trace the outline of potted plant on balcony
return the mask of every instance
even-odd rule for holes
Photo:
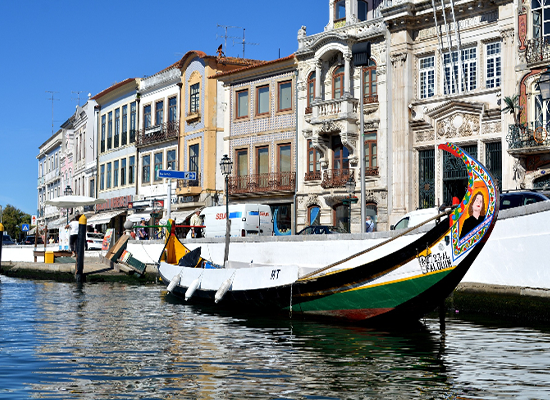
[[[516,94],[512,96],[507,96],[503,98],[503,100],[505,107],[501,111],[501,112],[513,115],[514,121],[514,128],[512,136],[515,137],[513,140],[520,140],[520,138],[525,132],[526,127],[521,124],[519,120],[520,114],[523,107],[519,105],[519,95]]]

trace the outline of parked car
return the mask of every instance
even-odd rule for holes
[[[14,245],[16,244],[11,238],[8,234],[4,233],[3,236],[3,245]]]
[[[346,233],[348,232],[342,229],[334,226],[317,225],[314,225],[306,227],[297,233],[297,235],[302,235],[323,234],[335,234]]]
[[[87,232],[86,235],[86,244],[85,249],[88,250],[101,250],[104,237],[104,233],[99,233]]]
[[[541,193],[529,191],[519,191],[515,192],[511,192],[503,193],[500,196],[500,210],[531,204],[538,202],[545,201],[549,201],[550,198]]]
[[[436,216],[439,212],[437,208],[427,208],[425,209],[420,209],[409,212],[394,225],[391,225],[390,230],[395,230],[406,229],[417,225],[427,220]],[[435,225],[435,221],[431,220],[428,224],[430,226]]]
[[[27,236],[24,240],[22,244],[28,245],[34,245],[35,243],[35,236],[30,235],[32,236]],[[39,244],[43,244],[43,241],[41,236],[38,236],[36,240],[37,240],[36,243]]]

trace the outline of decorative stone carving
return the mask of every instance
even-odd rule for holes
[[[508,41],[511,40],[513,44],[513,42],[515,37],[515,32],[513,28],[511,28],[509,29],[502,30],[501,29],[500,34],[503,39],[504,46],[505,45],[507,45]]]
[[[328,134],[335,132],[341,132],[341,126],[337,123],[331,120],[329,120],[323,122],[317,132],[318,132],[319,135],[323,135]]]
[[[520,160],[516,159],[513,166],[513,180],[517,182],[518,183],[520,187],[524,188],[525,186],[524,179],[525,181],[525,169]]]
[[[342,143],[349,150],[349,154],[348,159],[351,167],[356,167],[358,163],[358,158],[356,144],[357,135],[353,133],[347,132],[341,132],[340,135]]]
[[[402,67],[404,64],[407,58],[407,53],[405,52],[401,53],[394,53],[390,55],[390,59],[393,66],[396,67]]]
[[[304,204],[303,204],[306,209],[312,206],[317,206],[321,207],[321,202],[317,194],[311,194],[306,197],[302,197]]]
[[[441,139],[446,138],[451,138],[459,136],[462,137],[471,136],[475,133],[479,132],[480,117],[477,115],[461,113],[456,113],[452,115],[437,121],[436,127],[437,137]]]

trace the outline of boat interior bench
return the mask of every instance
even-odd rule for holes
[[[54,258],[55,260],[55,257],[71,257],[72,253],[70,250],[45,250],[47,251],[41,250],[34,250],[33,252],[34,262],[37,262],[37,257],[44,257],[45,260],[45,253],[48,252],[53,252]]]

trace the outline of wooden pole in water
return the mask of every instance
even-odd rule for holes
[[[2,252],[3,239],[4,231],[4,227],[2,223],[0,223],[0,268],[1,270]]]
[[[87,219],[85,215],[81,215],[79,219],[79,224],[78,237],[76,245],[76,254],[77,258],[75,278],[77,283],[82,283],[86,281],[86,277],[83,271],[84,269],[84,259],[85,251],[86,233]]]

